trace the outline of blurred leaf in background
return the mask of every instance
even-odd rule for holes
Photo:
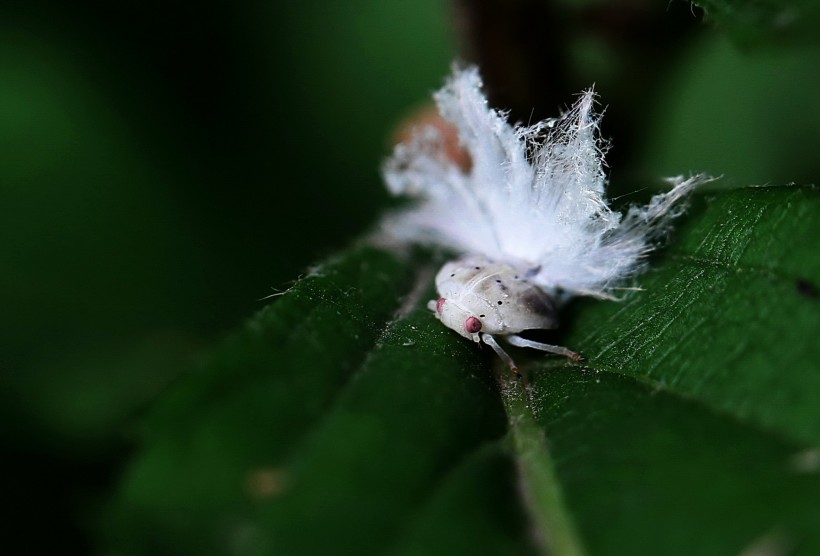
[[[803,44],[816,41],[817,37],[815,25],[820,17],[820,5],[809,0],[699,0],[694,3],[705,9],[711,21],[740,45],[747,48],[754,48],[775,43],[794,43]]]
[[[271,3],[143,3],[136,5],[11,0],[0,6],[0,300],[3,316],[0,402],[3,409],[4,476],[16,484],[8,499],[21,523],[57,523],[54,535],[28,537],[30,530],[10,525],[34,550],[40,543],[82,548],[81,515],[105,489],[127,450],[124,424],[190,364],[191,355],[264,305],[259,299],[287,286],[308,264],[365,230],[387,198],[377,173],[390,125],[435,86],[452,58],[443,7],[434,2],[408,4],[372,2],[346,7],[334,2],[282,6]]]
[[[703,196],[638,293],[623,304],[577,301],[555,339],[590,357],[585,370],[533,356],[528,389],[491,370],[496,362],[442,328],[424,309],[439,258],[428,253],[399,255],[351,245],[390,204],[377,171],[395,122],[428,99],[457,55],[481,65],[492,101],[521,121],[552,115],[592,81],[608,106],[603,131],[612,140],[612,192],[633,193],[663,176],[701,170],[724,176],[718,188],[816,182],[820,81],[812,2],[704,1],[705,17],[688,3],[556,1],[365,2],[142,4],[138,6],[10,0],[0,7],[0,287],[4,500],[15,513],[0,542],[36,552],[153,554],[210,553],[539,553],[551,545],[559,553],[728,553],[764,547],[779,553],[816,553],[817,447],[817,289],[820,282],[816,192],[810,187],[751,189]],[[287,295],[259,301],[305,275]],[[342,253],[308,272],[309,264]],[[267,304],[246,326],[238,324]]]
[[[723,186],[760,185],[790,183],[816,183],[820,165],[815,157],[820,129],[820,112],[814,105],[820,86],[820,44],[789,48],[778,48],[745,54],[723,36],[709,37],[690,51],[670,80],[664,84],[663,103],[655,107],[647,135],[653,138],[641,155],[641,172],[645,175],[666,175],[677,172],[705,171],[724,176]]]

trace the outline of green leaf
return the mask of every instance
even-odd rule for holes
[[[712,19],[739,43],[751,46],[767,42],[788,42],[816,40],[816,25],[820,19],[820,11],[816,2],[809,0],[697,0],[693,2],[704,9],[708,17]]]
[[[493,355],[442,327],[425,307],[438,261],[426,254],[398,255],[367,247],[355,248],[304,277],[216,351],[212,359],[169,391],[148,416],[142,444],[111,505],[106,530],[108,547],[121,554],[374,554],[730,554],[748,550],[808,554],[820,552],[820,448],[820,348],[815,335],[820,326],[820,262],[813,239],[820,237],[820,196],[809,187],[745,188],[702,195],[641,282],[642,291],[628,293],[623,303],[579,300],[568,305],[559,341],[587,356],[582,365],[521,349],[513,354],[526,373],[515,377]]]
[[[817,217],[820,212],[818,194],[814,188],[768,187],[735,190],[701,198],[692,212],[699,216],[678,231],[675,248],[666,251],[663,264],[640,280],[644,292],[620,304],[580,304],[567,342],[584,350],[593,368],[631,376],[655,388],[673,391],[684,397],[696,399],[717,410],[799,442],[820,443],[820,417],[814,397],[820,390],[820,376],[817,372],[820,347],[814,336],[820,327],[817,286],[820,282],[820,259],[814,242],[820,233]]]

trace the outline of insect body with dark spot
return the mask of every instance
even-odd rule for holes
[[[563,355],[576,360],[580,359],[579,355],[565,348],[533,341],[519,336],[522,331],[534,329],[552,329],[558,326],[558,315],[555,303],[551,297],[531,282],[519,278],[520,272],[508,264],[493,262],[480,256],[470,256],[445,264],[436,277],[436,288],[441,297],[436,301],[430,301],[427,306],[433,310],[444,325],[475,342],[485,342],[512,368],[516,368],[512,359],[499,344],[496,338],[501,337],[511,344]]]

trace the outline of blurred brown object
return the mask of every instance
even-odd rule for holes
[[[409,142],[413,136],[423,129],[429,127],[436,129],[441,138],[445,155],[449,159],[462,169],[465,173],[469,172],[472,166],[472,161],[470,155],[461,145],[456,128],[442,117],[434,104],[430,103],[415,111],[398,125],[392,139],[394,144]]]

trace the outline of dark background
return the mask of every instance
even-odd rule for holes
[[[9,538],[2,547],[27,546],[26,554],[59,546],[61,552],[85,552],[97,509],[120,472],[129,452],[129,424],[189,362],[191,357],[263,306],[262,297],[284,288],[312,262],[341,247],[371,224],[387,197],[377,171],[392,126],[408,107],[425,98],[448,70],[451,53],[444,6],[432,2],[304,3],[226,2],[217,3],[137,2],[4,2],[0,8],[0,283],[2,403],[2,499],[13,518],[0,527]]]

